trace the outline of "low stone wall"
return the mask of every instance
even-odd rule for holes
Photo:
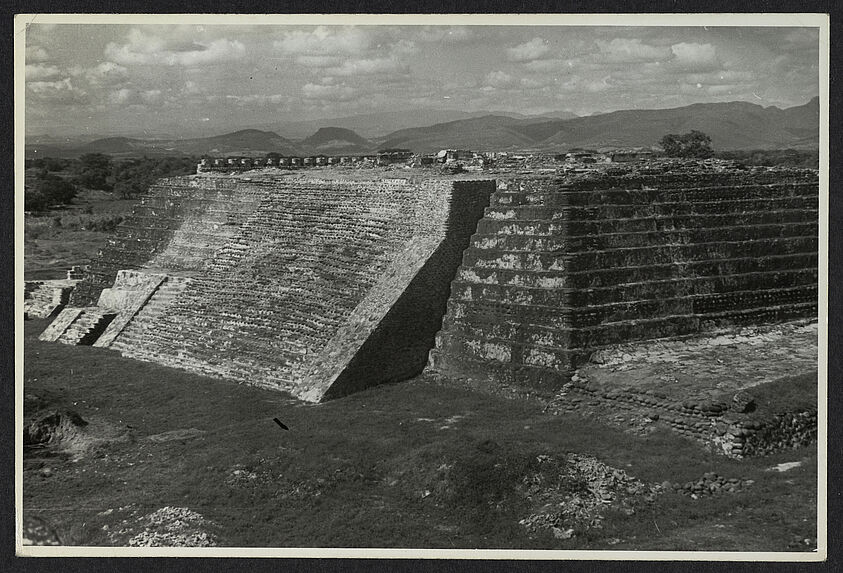
[[[750,395],[742,391],[712,400],[685,400],[672,397],[658,391],[629,388],[596,388],[587,378],[574,374],[570,382],[563,385],[562,392],[550,403],[555,412],[580,412],[611,419],[612,413],[622,413],[645,424],[662,425],[719,453],[736,458],[768,454],[776,451],[808,445],[817,441],[817,408],[794,405],[792,409],[781,407],[775,411],[769,410],[759,414],[744,411],[755,407]]]
[[[811,409],[806,411],[784,412],[773,415],[761,420],[745,421],[733,421],[714,441],[726,454],[737,457],[768,454],[779,450],[808,445],[817,441],[817,409]]]

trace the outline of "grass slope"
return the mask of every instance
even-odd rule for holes
[[[122,358],[113,351],[38,342],[46,321],[26,322],[25,385],[27,417],[40,410],[70,408],[92,423],[121,431],[126,439],[103,444],[74,463],[47,451],[27,454],[24,465],[24,518],[35,518],[57,531],[63,544],[126,544],[129,534],[120,533],[134,514],[148,514],[167,506],[188,508],[210,520],[220,545],[238,546],[625,549],[760,551],[808,550],[804,539],[815,544],[816,452],[813,448],[780,453],[766,458],[737,461],[714,456],[669,431],[657,431],[644,439],[581,417],[543,415],[540,404],[494,397],[421,379],[373,389],[321,405],[306,405],[281,394]],[[753,486],[737,493],[692,500],[671,492],[629,514],[609,510],[602,528],[580,532],[570,539],[556,539],[550,534],[529,539],[518,522],[528,509],[514,491],[519,473],[537,455],[563,456],[567,451],[589,454],[640,479],[655,483],[689,481],[711,470],[725,476],[756,480]],[[205,433],[164,442],[149,439],[162,433],[195,429]],[[784,473],[765,471],[771,465],[798,459],[804,465]],[[454,466],[450,483],[441,482],[439,469]],[[286,431],[272,421],[276,417],[290,428]]]

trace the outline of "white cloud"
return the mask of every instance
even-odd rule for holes
[[[329,74],[341,76],[368,75],[379,74],[409,74],[409,66],[391,58],[373,58],[371,59],[354,59],[344,62],[341,66],[326,70]]]
[[[187,80],[184,85],[182,89],[182,93],[189,95],[194,95],[202,93],[202,90],[197,83],[191,80]]]
[[[803,48],[803,49],[818,48],[819,40],[819,32],[817,28],[797,28],[787,33],[784,37],[784,43],[789,45],[789,47],[797,46]]]
[[[238,96],[233,95],[225,96],[229,99],[232,100],[241,105],[254,105],[252,104],[265,105],[270,104],[274,105],[291,103],[295,103],[296,100],[288,94],[248,94],[250,95]]]
[[[357,96],[357,90],[344,84],[334,84],[330,85],[307,83],[302,88],[302,93],[305,98],[333,101],[349,101],[353,99]]]
[[[520,81],[521,86],[529,89],[533,89],[546,87],[553,84],[554,80],[552,78],[544,77],[538,78],[522,78]]]
[[[160,36],[145,33],[138,29],[131,29],[125,44],[109,43],[105,49],[105,55],[114,62],[125,65],[140,64],[160,64],[189,66],[193,65],[235,61],[243,57],[246,51],[244,44],[237,40],[229,40],[225,38],[216,39],[204,44],[186,41],[179,38],[164,38]]]
[[[602,60],[607,62],[616,63],[630,63],[659,61],[667,59],[671,56],[671,52],[670,48],[649,45],[644,43],[639,39],[616,38],[608,42],[597,42],[600,48]]]
[[[547,41],[539,37],[536,37],[529,41],[507,49],[507,56],[510,61],[519,62],[527,62],[539,59],[549,51],[549,47]]]
[[[137,95],[134,90],[127,88],[121,88],[110,93],[108,97],[110,103],[121,105],[124,105],[136,101]]]
[[[341,64],[343,58],[333,55],[298,55],[295,60],[300,65],[311,68],[321,68],[337,66]]]
[[[146,90],[140,93],[140,97],[145,103],[152,104],[157,104],[163,102],[163,94],[162,90],[155,89],[151,90]]]
[[[289,54],[318,54],[335,55],[339,53],[355,55],[363,53],[372,46],[372,38],[363,29],[352,27],[337,27],[319,26],[310,31],[297,30],[284,33],[282,38],[272,43],[275,48]]]
[[[496,88],[505,88],[514,86],[519,82],[508,73],[501,71],[492,71],[486,76],[485,80],[487,85]]]
[[[25,59],[26,63],[42,63],[47,61],[50,59],[47,51],[43,48],[39,46],[33,45],[26,46]]]
[[[679,43],[671,46],[671,50],[674,56],[670,63],[674,68],[687,71],[700,72],[709,71],[718,69],[721,65],[717,57],[716,48],[712,44],[686,43]]]
[[[62,75],[60,70],[56,66],[37,64],[27,64],[25,67],[25,76],[27,81],[34,81],[54,79]]]
[[[550,72],[562,70],[570,67],[568,60],[556,59],[541,59],[528,62],[524,64],[524,68],[532,72]]]
[[[730,70],[721,70],[717,71],[704,73],[691,73],[684,76],[684,80],[691,83],[698,83],[710,85],[726,85],[752,81],[756,79],[756,75],[752,71]]]
[[[105,61],[83,72],[85,77],[89,83],[95,86],[111,86],[120,84],[126,81],[129,77],[128,69],[122,65],[109,61]]]
[[[56,81],[39,81],[27,82],[26,88],[40,100],[56,104],[84,103],[85,99],[86,93],[82,90],[73,85],[70,77],[65,79]]]

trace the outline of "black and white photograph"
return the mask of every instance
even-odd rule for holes
[[[24,556],[213,556],[822,561],[827,556],[828,16],[817,14],[619,16],[73,15],[43,15],[15,17],[16,443],[17,555]]]

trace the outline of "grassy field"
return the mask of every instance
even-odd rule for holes
[[[34,215],[27,215],[24,220],[24,254],[25,276],[26,280],[64,278],[67,270],[74,265],[83,265],[89,263],[103,246],[116,225],[131,212],[136,200],[116,198],[111,194],[100,191],[82,189],[71,205]]]
[[[376,388],[321,405],[306,405],[278,393],[121,358],[113,351],[38,342],[46,321],[26,322],[25,385],[27,419],[40,410],[75,411],[88,422],[86,440],[69,443],[64,454],[52,448],[27,448],[24,466],[24,523],[40,525],[63,544],[126,545],[145,527],[154,529],[156,510],[181,507],[202,517],[202,529],[221,546],[499,548],[769,551],[809,551],[816,546],[816,448],[806,448],[741,462],[706,453],[697,445],[663,429],[642,438],[576,415],[545,415],[539,402],[490,396],[423,378]],[[589,455],[650,485],[695,480],[707,472],[755,482],[739,491],[694,499],[668,491],[629,504],[607,503],[600,528],[572,525],[569,535],[558,536],[546,529],[531,534],[518,522],[537,510],[537,499],[524,494],[525,477],[537,476],[538,459],[563,459],[568,452]],[[802,465],[786,472],[768,471],[773,465],[801,461]],[[557,482],[554,487],[575,491],[584,484]]]

